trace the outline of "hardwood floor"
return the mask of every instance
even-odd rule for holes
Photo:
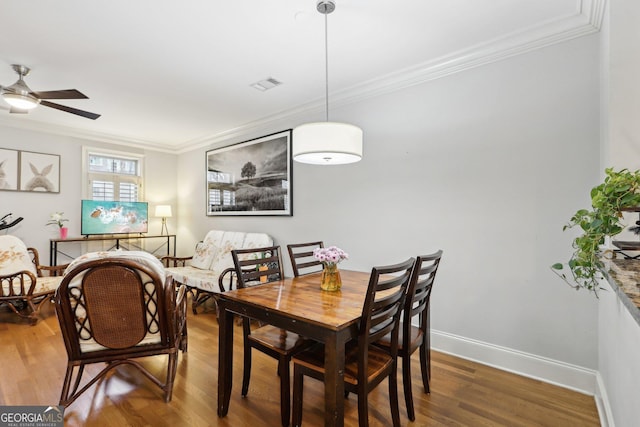
[[[278,379],[274,360],[257,352],[253,353],[254,364],[248,396],[241,398],[242,364],[241,327],[236,327],[233,389],[228,417],[220,418],[216,415],[217,392],[217,324],[214,311],[210,305],[206,311],[195,316],[188,313],[189,345],[188,354],[180,355],[172,402],[165,404],[159,389],[131,368],[121,367],[88,391],[65,410],[65,426],[234,426],[280,426]],[[401,421],[404,426],[599,426],[599,420],[593,397],[433,351],[431,395],[423,394],[420,387],[418,352],[412,360],[416,421],[412,423],[407,420],[400,371],[398,371]],[[47,303],[40,315],[45,318],[32,327],[4,309],[0,309],[0,356],[2,375],[0,379],[0,405],[57,405],[66,365],[66,353],[52,305]],[[318,426],[323,424],[323,384],[306,378],[303,413],[303,425]],[[386,381],[370,394],[370,426],[389,426],[391,421],[388,399],[388,387]],[[345,404],[345,425],[354,426],[358,425],[356,396],[351,395]],[[166,356],[143,359],[145,365],[162,373],[166,367]],[[94,373],[102,366],[95,366]]]

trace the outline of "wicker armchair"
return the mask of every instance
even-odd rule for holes
[[[13,235],[2,235],[0,239],[0,305],[5,305],[18,316],[29,320],[32,325],[37,324],[39,311],[44,303],[52,298],[56,289],[60,283],[66,265],[52,267],[40,265],[38,251],[34,248],[27,248],[23,241]]]
[[[178,350],[187,351],[186,307],[185,287],[181,286],[177,293],[171,277],[166,277],[161,263],[154,257],[144,252],[131,251],[120,253],[109,252],[86,254],[73,261],[55,295],[56,309],[68,356],[68,362],[59,404],[66,407],[112,369],[122,364],[132,365],[163,390],[165,403],[171,401],[174,378],[176,374]],[[166,379],[162,380],[156,377],[134,358],[168,354]],[[85,365],[106,362],[104,369],[80,387]]]

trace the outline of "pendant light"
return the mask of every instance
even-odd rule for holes
[[[325,17],[325,99],[326,121],[303,124],[293,130],[292,152],[294,160],[303,163],[322,165],[333,165],[353,163],[362,160],[363,132],[359,127],[349,124],[329,121],[328,72],[328,40],[327,15],[335,11],[335,2],[331,0],[319,0],[317,4],[317,10]]]

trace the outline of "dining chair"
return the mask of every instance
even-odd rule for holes
[[[358,412],[359,426],[368,426],[368,393],[387,377],[389,388],[389,399],[394,427],[400,426],[397,383],[397,353],[399,322],[414,262],[414,257],[403,262],[388,266],[374,267],[371,273],[360,320],[357,339],[349,341],[345,348],[345,359],[344,380],[345,394],[350,392],[358,394]],[[324,344],[319,343],[296,354],[292,359],[294,366],[293,407],[293,426],[300,426],[302,421],[303,383],[304,374],[324,382]],[[391,345],[388,349],[373,345],[388,332],[392,335]]]
[[[400,325],[400,331],[398,346],[398,356],[402,358],[403,386],[408,417],[411,421],[415,421],[415,414],[412,395],[411,366],[411,355],[420,348],[420,360],[423,385],[425,393],[430,393],[430,380],[431,376],[430,361],[430,319],[429,311],[431,294],[436,274],[442,255],[442,249],[428,255],[417,256],[411,279],[408,289]],[[376,344],[390,349],[392,341],[392,336],[388,334]],[[415,317],[416,323],[412,322]]]
[[[323,241],[319,241],[315,242],[311,242],[286,245],[287,247],[293,271],[295,277],[316,272],[322,271],[323,266],[321,261],[316,260],[313,256],[313,250],[319,248],[324,248]]]
[[[171,277],[165,276],[163,267],[159,260],[152,255],[142,251],[128,251],[124,253],[112,252],[89,253],[74,259],[55,294],[56,311],[68,357],[68,361],[59,404],[66,407],[73,403],[78,397],[113,369],[125,364],[135,367],[163,391],[165,402],[170,402],[177,369],[178,351],[187,352],[186,302],[184,285],[176,291]],[[167,355],[166,377],[162,378],[153,373],[156,369],[149,369],[135,359],[159,355]],[[98,363],[107,364],[102,370],[85,370],[85,366]],[[83,374],[91,375],[89,381],[82,381]]]
[[[269,325],[265,325],[255,329],[251,330],[251,319],[243,317],[244,366],[243,371],[242,396],[246,397],[248,392],[251,370],[251,352],[254,348],[279,361],[277,370],[280,380],[281,422],[283,427],[288,426],[290,421],[290,370],[289,366],[292,355],[309,345],[309,341],[292,332]],[[240,289],[251,286],[257,286],[284,278],[280,246],[270,246],[268,247],[232,250],[231,252],[237,276],[237,287]]]

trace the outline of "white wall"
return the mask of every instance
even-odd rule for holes
[[[609,114],[610,128],[609,139],[611,162],[611,166],[633,170],[640,169],[640,102],[640,56],[638,52],[640,45],[640,33],[637,26],[640,21],[640,3],[634,0],[618,0],[609,6],[610,10],[609,41],[609,59],[608,63],[610,79],[609,84],[610,95]]]
[[[617,294],[608,284],[603,284],[607,292],[602,292],[599,301],[599,363],[598,367],[599,375],[599,398],[606,409],[607,422],[609,427],[617,426],[621,427],[635,425],[637,421],[637,410],[640,403],[640,366],[638,359],[640,352],[640,327],[635,319],[631,315],[627,306],[623,304]]]
[[[609,95],[606,103],[608,107],[603,116],[606,132],[603,136],[606,166],[635,170],[640,169],[640,88],[638,77],[640,73],[640,34],[637,29],[640,18],[640,4],[635,0],[620,0],[608,3],[608,11],[603,28],[603,63],[604,73],[608,78],[604,83],[603,92]],[[606,292],[602,292],[599,300],[598,381],[598,401],[604,409],[602,413],[608,426],[625,426],[637,424],[637,409],[640,402],[640,328],[609,284],[605,284]],[[629,240],[637,238],[628,232],[623,240]],[[634,221],[638,218],[633,215],[627,218]]]
[[[176,155],[166,154],[106,144],[69,137],[53,135],[7,127],[0,127],[0,148],[55,154],[61,155],[60,194],[34,192],[0,191],[0,217],[9,212],[13,213],[13,218],[24,217],[23,221],[14,227],[0,232],[15,235],[23,239],[28,246],[33,246],[39,251],[42,263],[47,264],[49,259],[49,238],[59,238],[58,226],[45,226],[52,212],[62,212],[69,221],[64,224],[69,226],[69,236],[80,236],[80,201],[82,197],[82,146],[98,147],[120,151],[128,151],[145,155],[145,174],[146,182],[145,195],[151,209],[155,204],[176,203]],[[149,232],[156,234],[160,234],[160,219],[150,217]],[[70,254],[76,255],[79,248],[66,245]],[[169,219],[169,227],[178,222]],[[64,257],[59,259],[59,263],[68,261]],[[176,228],[170,228],[170,232],[175,232]]]
[[[588,203],[589,190],[599,179],[599,40],[596,34],[330,111],[332,120],[352,122],[362,127],[365,134],[365,158],[358,164],[330,167],[293,164],[294,217],[205,217],[205,149],[182,154],[178,161],[181,251],[191,254],[193,246],[210,228],[269,232],[280,245],[318,238],[341,247],[352,254],[344,268],[367,270],[378,264],[391,263],[441,248],[445,251],[433,298],[432,323],[434,330],[593,370],[597,365],[597,299],[585,292],[575,292],[551,272],[549,265],[569,259],[572,236],[561,229],[576,210]],[[316,115],[293,122],[275,123],[265,134],[292,127],[304,121],[322,119]],[[232,143],[259,136],[254,133],[227,142]]]

